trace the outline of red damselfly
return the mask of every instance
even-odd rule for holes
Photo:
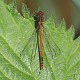
[[[26,54],[30,57],[30,61],[27,56],[28,63],[31,63],[30,66],[32,63],[33,62],[34,65],[34,62],[32,61],[33,59],[33,57],[36,58],[38,57],[39,61],[39,66],[41,71],[44,67],[45,66],[43,60],[43,56],[45,52],[44,50],[43,50],[43,45],[45,45],[44,42],[45,44],[46,42],[46,46],[44,46],[45,47],[47,47],[46,52],[47,53],[49,54],[48,58],[50,55],[50,58],[54,58],[53,57],[55,53],[55,48],[53,46],[59,47],[54,43],[55,44],[51,46],[49,40],[49,34],[47,34],[48,30],[43,26],[44,14],[44,12],[40,11],[38,13],[37,11],[34,17],[35,23],[35,30],[29,39],[24,48],[22,51],[22,54],[20,55],[25,55],[26,57],[25,53]],[[37,54],[39,55],[36,57],[35,56]],[[38,60],[34,61],[36,62]],[[36,64],[35,67],[37,66]],[[28,52],[29,50],[29,54]]]
[[[38,27],[38,31],[39,30],[37,34],[39,34],[39,39],[37,38],[39,42],[38,44],[40,45],[38,45],[39,53],[39,58],[40,66],[40,70],[43,69],[43,54],[42,41],[42,30],[44,17],[43,14],[44,16],[44,12],[43,12],[39,11],[41,12],[36,12],[36,16],[34,17],[35,21],[35,27]]]

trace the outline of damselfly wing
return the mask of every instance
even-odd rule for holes
[[[60,49],[58,47],[56,44],[57,43],[54,43],[53,39],[52,41],[54,44],[53,45],[49,44],[52,43],[48,41],[50,41],[49,39],[50,35],[49,37],[50,33],[49,35],[48,32],[47,28],[43,26],[44,14],[42,11],[40,11],[35,13],[37,14],[34,16],[35,24],[35,30],[31,36],[28,41],[25,45],[24,49],[22,51],[21,57],[22,55],[24,59],[27,63],[28,65],[29,63],[30,68],[35,68],[34,70],[37,69],[37,70],[40,69],[40,70],[44,69],[45,65],[45,61],[43,61],[44,53],[44,51],[47,55],[49,59],[50,58],[52,60],[54,56],[56,53],[55,54],[56,50],[54,50],[57,48],[54,47],[52,46],[56,46],[58,48],[56,49]],[[26,58],[28,59],[25,59]],[[32,67],[31,66],[32,64]]]

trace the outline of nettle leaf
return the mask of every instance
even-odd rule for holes
[[[26,5],[25,5],[23,2],[22,7],[23,16],[28,19],[29,17],[30,19],[30,12]]]
[[[73,40],[74,36],[74,30],[72,26],[69,30],[66,30],[66,25],[63,19],[61,23],[60,23],[58,27],[57,28],[55,24],[53,18],[49,18],[48,20],[44,22],[43,33],[43,44],[44,62],[44,69],[42,70],[39,69],[39,59],[38,48],[36,47],[37,39],[35,27],[35,22],[32,16],[30,16],[30,13],[25,4],[24,6],[24,3],[22,8],[23,16],[21,16],[19,12],[16,9],[16,5],[15,3],[8,5],[7,5],[1,0],[0,3],[0,80],[80,80],[80,37],[75,40]]]

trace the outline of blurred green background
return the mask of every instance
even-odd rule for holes
[[[22,2],[25,3],[30,10],[31,12],[31,14],[35,12],[39,7],[44,11],[45,15],[45,19],[46,19],[52,16],[55,18],[56,24],[57,25],[58,25],[60,21],[64,18],[65,22],[66,22],[67,28],[70,28],[71,25],[74,25],[75,31],[75,38],[79,36],[80,34],[80,0],[16,0],[17,4],[17,8],[20,13],[23,14],[21,12]],[[13,1],[15,0],[7,0],[8,4],[12,2]]]

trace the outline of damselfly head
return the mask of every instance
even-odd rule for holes
[[[44,15],[44,12],[40,11],[35,13],[37,14],[35,15]]]
[[[43,23],[44,17],[44,12],[40,11],[38,11],[37,13],[36,11],[34,18],[37,22],[42,21]]]

